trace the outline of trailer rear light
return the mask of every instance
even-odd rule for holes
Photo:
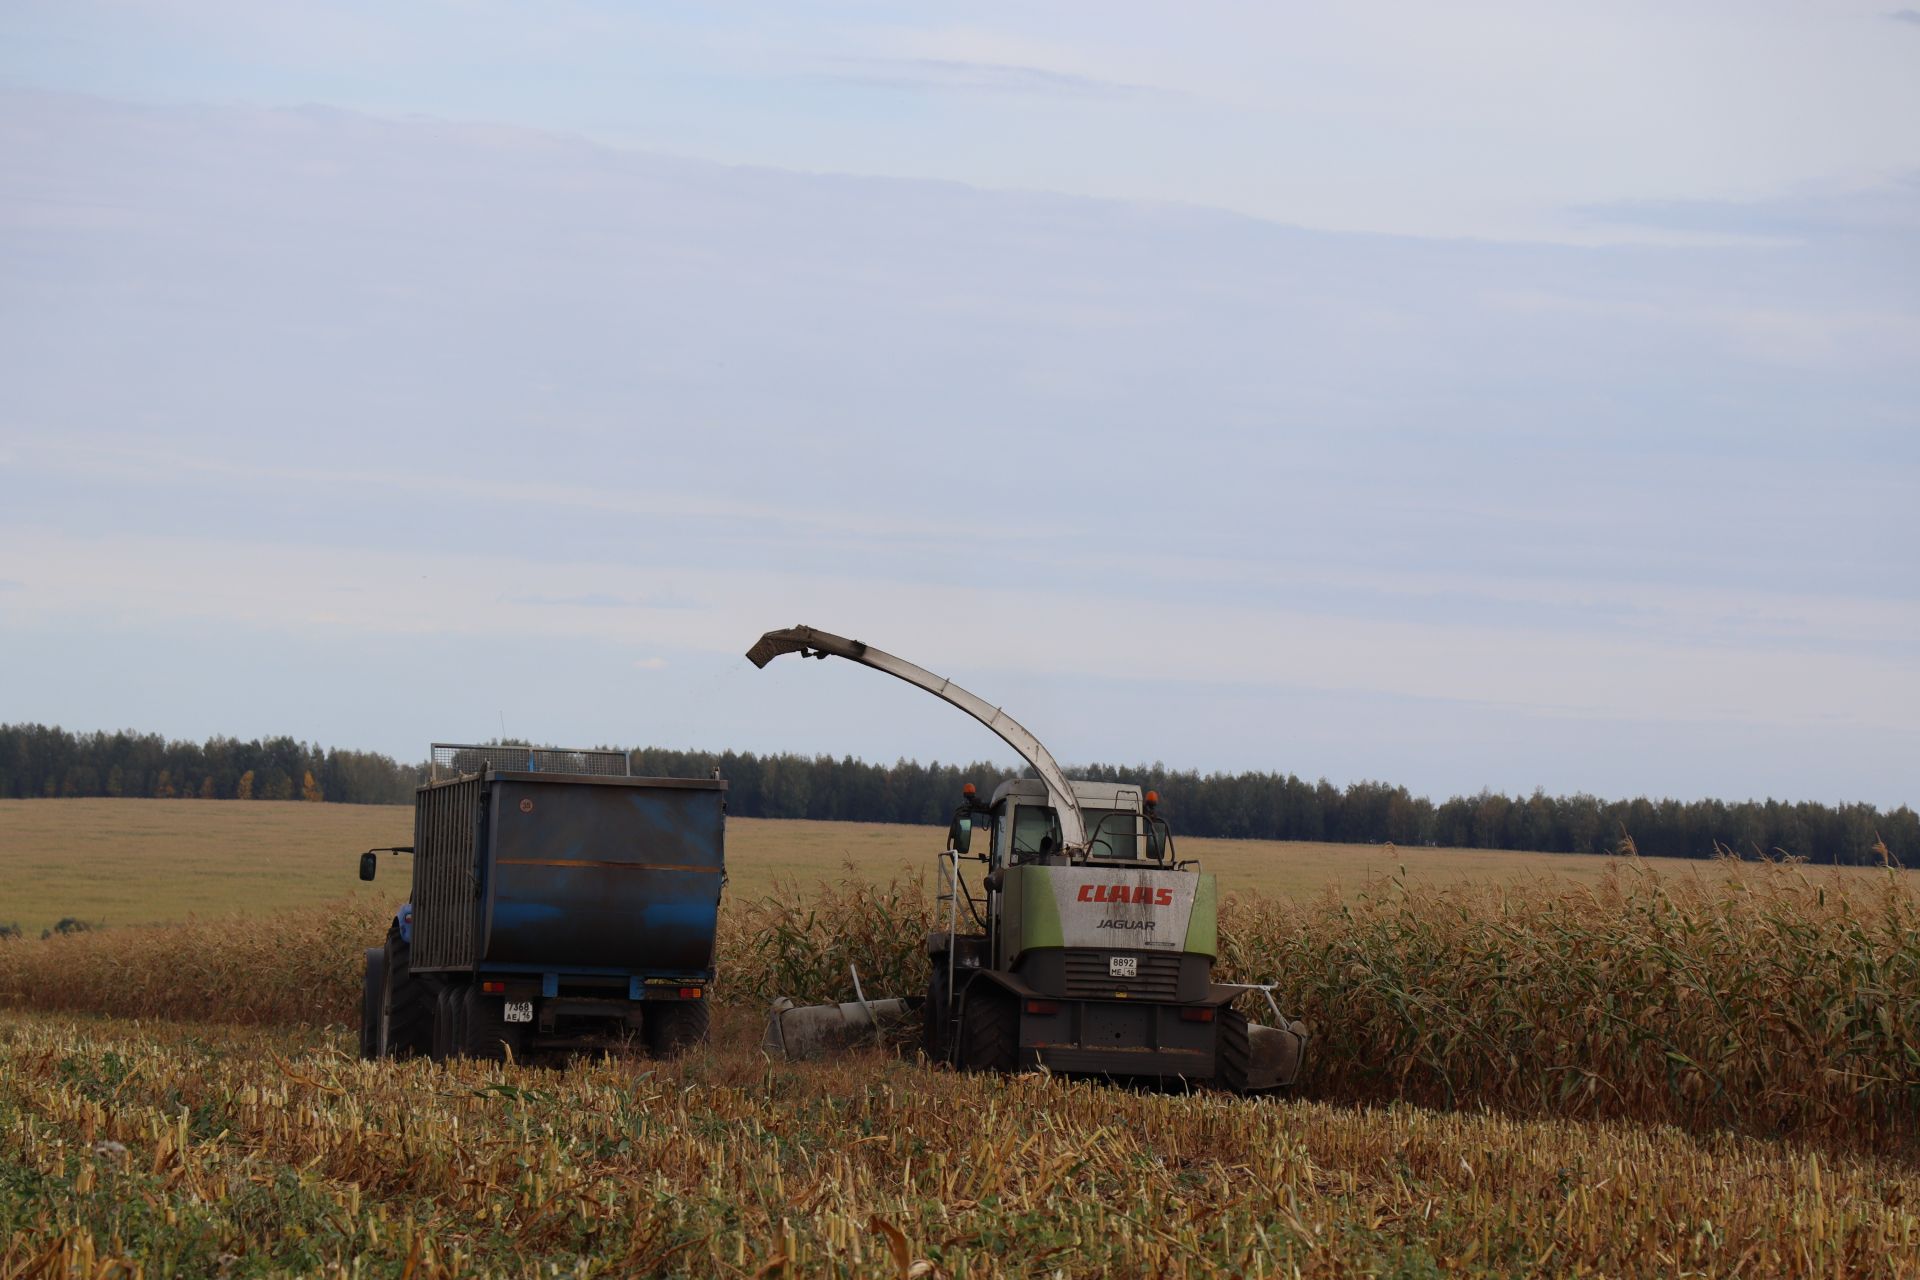
[[[1060,1006],[1058,1002],[1048,1000],[1030,999],[1025,1002],[1026,1013],[1040,1015],[1051,1015],[1059,1012]]]
[[[481,986],[482,993],[493,994],[505,993],[506,985],[503,981],[482,981]]]
[[[1183,1021],[1196,1022],[1212,1022],[1215,1017],[1215,1009],[1211,1007],[1190,1007],[1181,1009],[1180,1016]]]
[[[683,999],[698,999],[702,998],[703,992],[701,987],[684,987],[679,989],[679,996]]]

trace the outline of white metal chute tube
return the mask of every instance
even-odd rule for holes
[[[865,643],[802,625],[765,633],[745,655],[758,668],[763,668],[775,657],[796,651],[804,656],[836,656],[879,670],[933,694],[977,719],[1025,759],[1046,786],[1060,822],[1063,852],[1083,856],[1088,843],[1084,817],[1079,803],[1056,760],[1038,738],[1003,711],[947,679]]]

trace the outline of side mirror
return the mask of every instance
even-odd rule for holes
[[[949,847],[956,852],[965,854],[970,850],[971,830],[972,825],[970,815],[963,811],[954,817],[949,829]]]
[[[377,852],[369,850],[360,856],[359,877],[362,881],[371,881],[375,879],[377,868]]]
[[[1168,836],[1165,823],[1155,819],[1149,819],[1146,828],[1148,857],[1154,861],[1164,861],[1167,855]]]

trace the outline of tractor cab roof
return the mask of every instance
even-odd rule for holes
[[[1133,784],[1070,780],[1074,797],[1084,809],[1113,810],[1140,812],[1143,806],[1143,789]],[[992,795],[991,806],[997,809],[1006,801],[1023,804],[1047,802],[1049,794],[1045,783],[1038,778],[1019,778],[1004,782],[997,787]]]

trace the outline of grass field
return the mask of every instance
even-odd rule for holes
[[[405,859],[386,859],[376,885],[367,889],[356,878],[356,855],[365,848],[411,842],[411,810],[404,807],[258,802],[73,799],[0,801],[0,925],[15,923],[35,935],[65,916],[117,926],[312,905],[359,893],[383,902],[405,897]],[[1597,883],[1615,859],[1499,851],[1190,839],[1178,841],[1178,851],[1219,875],[1222,891],[1311,896],[1333,887],[1344,894],[1403,870],[1408,883],[1507,880],[1543,876],[1586,884]],[[938,828],[734,818],[728,822],[729,896],[735,901],[764,895],[781,879],[809,885],[842,877],[848,865],[867,878],[928,877],[944,833]]]

